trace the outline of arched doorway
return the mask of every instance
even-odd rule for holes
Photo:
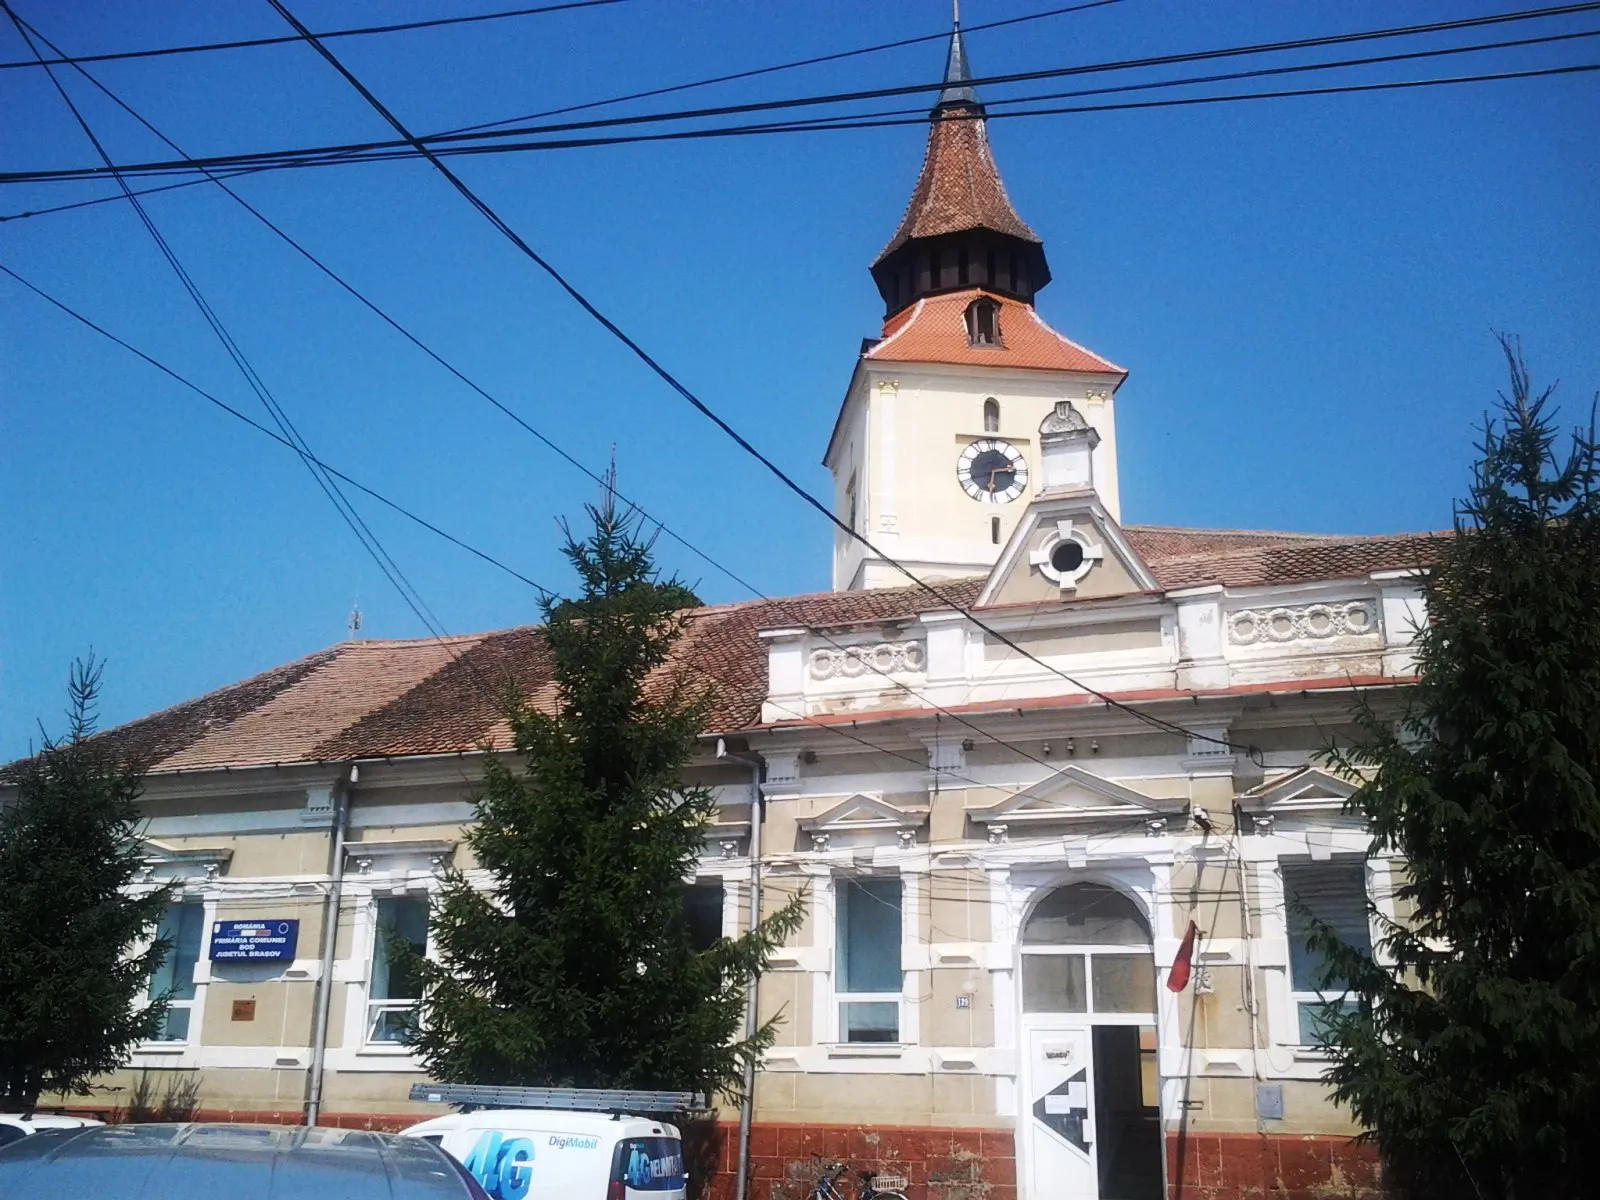
[[[1120,891],[1100,883],[1076,883],[1052,889],[1039,900],[1021,927],[1019,977],[1023,1102],[1020,1113],[1019,1147],[1024,1158],[1025,1200],[1159,1200],[1162,1193],[1161,1146],[1156,1059],[1156,978],[1150,926],[1138,904]]]

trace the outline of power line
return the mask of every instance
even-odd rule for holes
[[[723,75],[546,110],[514,118],[504,119],[451,129],[443,133],[457,134],[587,110],[779,72],[949,38],[948,29],[936,33]],[[1118,0],[1094,0],[1090,3],[1072,5],[1017,17],[966,26],[962,32],[966,34],[1048,18],[1122,2]],[[0,222],[72,210],[122,200],[120,194],[0,216]],[[208,181],[209,177],[184,181],[135,191],[140,196],[200,185]],[[70,62],[86,75],[80,64],[93,60],[86,57],[69,57],[56,50],[60,62]],[[226,173],[222,178],[258,173],[266,167],[252,167]]]
[[[1584,74],[1600,69],[1600,64],[1587,63],[1559,67],[1368,84],[1310,88],[1099,105],[1053,107],[978,115],[954,114],[945,120],[988,120],[1185,107],[1249,101],[1341,95]],[[925,116],[891,119],[857,119],[839,117],[600,138],[587,138],[448,147],[432,152],[439,157],[564,150],[727,137],[891,128],[926,124]],[[297,161],[276,161],[269,165],[218,174],[222,178],[271,170],[395,161],[427,157],[414,150],[394,150],[355,158],[344,155]],[[46,209],[14,215],[29,216],[60,209]],[[0,183],[25,181],[0,175]],[[174,187],[191,186],[205,179],[170,185]],[[178,174],[178,170],[163,170],[151,174]],[[79,203],[61,208],[83,207]]]
[[[2,262],[0,271],[69,317],[116,344],[225,413],[302,457],[307,453],[286,438],[258,422],[37,285]],[[982,781],[949,767],[938,767],[868,739],[845,726],[821,720],[768,698],[766,702],[806,725],[899,760],[923,772],[1011,797],[1027,794],[1039,784],[1018,787]],[[474,546],[320,459],[313,459],[319,467],[416,524],[548,597],[555,593],[498,558]],[[1061,765],[1032,755],[1016,745],[972,725],[987,740],[1059,774]],[[907,685],[892,680],[898,686],[929,704],[935,709],[960,721],[959,715],[932,703]],[[720,686],[721,678],[690,661],[681,664]],[[821,631],[810,630],[839,649],[845,648]],[[1148,820],[1148,815],[1129,814],[1128,822]],[[481,677],[468,665],[469,673],[482,685]],[[772,598],[756,591],[757,598],[770,602]],[[633,505],[640,513],[653,521],[639,506]],[[465,662],[461,655],[451,655],[459,662]]]
[[[138,50],[74,56],[59,55],[55,58],[0,62],[0,70],[45,67],[151,58],[287,44],[299,41],[296,36],[275,36]],[[327,31],[318,35],[322,39],[375,35],[492,21],[614,4],[623,0],[567,0],[567,2],[480,14]]]
[[[1,261],[0,271],[62,312],[140,359],[231,416],[298,455],[304,453],[294,442],[252,418],[38,286]],[[311,459],[317,467],[360,491],[421,527],[517,579],[545,596],[555,595],[552,591],[491,555],[477,548],[312,454]]]
[[[410,133],[399,119],[287,10],[281,0],[267,0],[316,51],[337,70],[400,135],[417,148],[475,208],[570,295],[589,314],[637,356],[649,368],[744,450],[768,469],[787,488],[880,559],[892,565],[915,586],[962,615],[976,627],[1064,681],[1116,709],[1167,733],[1245,751],[1255,761],[1261,760],[1261,750],[1190,729],[1142,711],[1093,688],[1040,659],[882,551],[813,496],[732,427],[611,320],[536,251],[444,163]]]
[[[208,157],[192,161],[159,161],[120,165],[117,170],[130,174],[188,173],[200,167],[221,168],[326,165],[416,157],[419,142],[437,146],[440,153],[476,153],[569,148],[769,131],[766,125],[731,126],[634,137],[550,139],[549,134],[738,115],[917,94],[943,89],[942,82],[806,96],[777,100],[505,129],[491,133],[462,131],[382,141],[371,141]],[[1450,21],[1075,66],[987,76],[971,81],[977,87],[1188,63],[1457,30],[1600,10],[1600,0],[1585,3]],[[105,167],[0,173],[0,182],[36,182],[98,178],[108,173]],[[838,121],[841,128],[872,128],[911,123],[899,120],[850,125],[848,116],[815,120]],[[1457,82],[1532,76],[1532,72],[1406,84]],[[544,140],[497,147],[497,139],[544,134]],[[1104,109],[1062,109],[996,116],[1051,115],[1063,112],[1114,110],[1109,106]],[[1293,92],[1230,97],[1244,99],[1321,93]],[[787,128],[811,132],[811,123],[801,122]],[[1217,98],[1196,98],[1193,103],[1215,102]],[[1372,90],[1386,85],[1370,85],[1360,90]]]
[[[939,32],[732,73],[686,83],[651,89],[596,101],[591,101],[451,130],[453,134],[467,133],[525,121],[531,121],[715,85],[930,42],[947,40],[952,34],[946,29]],[[1108,6],[1122,0],[1094,0],[1088,3],[1081,3],[1005,19],[964,26],[961,31],[965,35]]]
[[[402,570],[342,491],[335,479],[320,470],[310,447],[225,327],[144,208],[119,174],[115,176],[141,221],[207,323],[284,436],[297,451],[310,474],[358,540],[421,623],[458,662],[463,661],[447,640],[442,625]],[[45,67],[48,77],[97,153],[109,166],[111,157],[50,67]],[[42,58],[32,37],[5,0],[0,0],[0,8],[6,12],[31,52]],[[492,693],[469,664],[465,664],[479,684]]]
[[[300,456],[307,455],[287,438],[255,420],[26,278],[1,261],[0,271],[66,315],[134,355],[223,412]],[[550,598],[556,594],[500,559],[476,547],[328,463],[312,456],[317,466],[423,528]],[[948,768],[932,767],[928,763],[875,743],[847,728],[822,721],[777,702],[770,702],[796,720],[910,764],[920,770],[948,776],[974,787],[986,788],[1012,795],[1023,794],[1028,788],[1013,789],[1000,784],[984,783]],[[1017,746],[978,729],[987,739],[1057,771],[1058,766],[1028,754]],[[717,685],[723,682],[715,674],[688,661],[683,664]],[[658,524],[645,510],[617,495],[653,523]],[[772,598],[752,588],[759,599],[770,602]]]
[[[446,359],[359,289],[228,185],[223,176],[207,171],[205,181],[212,182],[260,223],[342,289],[440,366],[557,455],[602,487],[611,487],[607,480],[545,434]],[[75,69],[109,99],[175,152],[187,158],[187,152],[84,67],[75,63]],[[660,521],[652,517],[652,523],[674,540],[736,583],[759,596],[759,590]],[[59,49],[34,27],[23,22],[45,45],[60,54]],[[617,498],[643,512],[643,508],[618,491]]]
[[[219,179],[215,179],[216,184],[260,222],[366,307],[463,383],[551,450],[605,488],[610,488],[617,497],[704,561],[762,600],[771,600],[769,596],[647,512],[643,507],[615,490],[613,481],[597,474],[450,363],[375,303]],[[1051,767],[1049,763],[1021,748],[997,738],[971,721],[937,704],[869,661],[866,665],[897,688],[950,717],[986,739],[1005,746],[1018,755]],[[84,66],[74,64],[75,69],[115,103],[178,154],[184,155],[185,151],[102,83]],[[453,542],[526,582],[532,583],[514,570],[440,530],[434,530]],[[59,55],[59,48],[13,12],[13,17]],[[846,648],[820,631],[813,631],[840,651]],[[158,366],[162,366],[141,353],[141,357]],[[415,520],[422,520],[407,512]]]

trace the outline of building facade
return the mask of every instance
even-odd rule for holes
[[[1094,1200],[1377,1195],[1373,1164],[1327,1096],[1314,1034],[1329,996],[1297,930],[1302,905],[1357,939],[1367,937],[1366,901],[1393,917],[1397,864],[1368,856],[1366,835],[1340,810],[1354,783],[1318,767],[1318,750],[1347,727],[1354,693],[1392,705],[1414,673],[1410,644],[1425,616],[1416,579],[1434,551],[1427,536],[1351,537],[1122,525],[1114,402],[1126,371],[1049,328],[1033,305],[1051,275],[1042,243],[1005,196],[957,32],[911,205],[871,272],[886,305],[882,337],[864,344],[825,452],[839,518],[863,539],[835,536],[832,592],[694,610],[671,665],[711,680],[717,701],[691,775],[721,799],[691,897],[693,925],[706,938],[744,929],[752,895],[769,911],[803,888],[809,915],[760,984],[760,1014],[783,1019],[755,1086],[750,1196],[802,1196],[819,1154],[910,1176],[913,1196]],[[476,871],[461,841],[485,743],[507,739],[480,679],[515,680],[535,702],[553,698],[537,629],[523,628],[452,640],[349,642],[106,734],[147,757],[148,881],[180,885],[166,924],[177,949],[155,987],[177,996],[165,1028],[108,1087],[130,1089],[139,1075],[194,1090],[205,1115],[399,1126],[427,1111],[405,1099],[422,1074],[400,1035],[417,988],[389,959],[383,928],[427,949],[427,904],[445,864]],[[717,1187],[732,1178],[729,1136]]]

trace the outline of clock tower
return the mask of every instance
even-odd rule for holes
[[[823,461],[833,474],[835,512],[878,548],[928,581],[988,574],[1028,505],[1042,489],[1041,428],[1066,401],[1094,433],[1089,486],[1113,521],[1119,517],[1113,396],[1127,372],[1048,327],[1035,310],[1034,297],[1052,279],[1042,242],[1015,212],[999,177],[988,142],[984,107],[975,94],[958,23],[951,36],[943,88],[932,111],[924,161],[903,220],[870,269],[886,307],[882,335],[865,342]],[[903,585],[906,576],[860,543],[836,531],[833,567],[834,590]]]

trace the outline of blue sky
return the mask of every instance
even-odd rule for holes
[[[1504,378],[1491,330],[1519,333],[1538,380],[1560,379],[1567,418],[1583,416],[1600,379],[1599,75],[991,123],[991,140],[1016,207],[1045,239],[1056,279],[1038,303],[1048,322],[1132,371],[1118,398],[1124,519],[1131,522],[1370,533],[1443,526],[1467,479],[1475,428]],[[68,663],[91,648],[109,660],[102,711],[107,724],[155,710],[338,641],[357,601],[370,637],[424,634],[291,455],[0,278],[0,759],[25,751],[41,717],[58,731]],[[822,494],[821,455],[858,346],[882,316],[866,267],[897,224],[921,159],[922,131],[896,128],[458,159],[461,174],[622,325],[802,483]],[[597,469],[615,449],[623,491],[770,595],[827,588],[831,534],[822,522],[625,353],[419,162],[272,173],[239,181],[243,194],[530,422]],[[556,521],[580,516],[594,485],[365,313],[213,187],[151,197],[150,213],[319,456],[553,588],[570,587]],[[440,130],[940,30],[949,17],[939,0],[630,1],[585,11],[331,43],[347,63],[413,127]],[[99,77],[192,153],[223,153],[385,136],[380,120],[309,49],[291,46],[104,64]],[[253,416],[259,409],[125,204],[0,223],[0,260]],[[1510,4],[1124,2],[969,37],[980,76],[1502,12]],[[281,33],[269,6],[249,0],[14,0],[20,13],[71,54]],[[361,510],[451,633],[535,620],[531,590],[364,500]],[[924,82],[942,66],[942,46],[927,44],[604,111],[640,111]],[[0,71],[0,162],[5,170],[90,164],[93,153],[40,71]],[[1346,83],[1600,61],[1600,38],[1341,74]],[[509,6],[496,1],[296,2],[314,30]],[[115,157],[165,158],[159,144],[67,72],[65,80]],[[101,183],[0,186],[0,215],[106,193]],[[749,593],[666,539],[660,556],[717,602]],[[1434,46],[1600,27],[1589,14],[1432,40]],[[967,0],[968,25],[1057,6],[1045,0]],[[1395,50],[1386,45],[1274,57],[1268,65]],[[27,56],[7,27],[0,59]]]

